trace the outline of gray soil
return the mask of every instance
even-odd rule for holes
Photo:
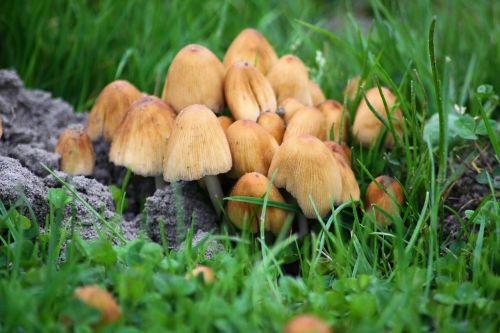
[[[125,239],[136,239],[141,233],[156,241],[161,241],[160,223],[163,223],[165,238],[172,249],[183,242],[188,227],[192,227],[195,235],[199,238],[216,228],[217,217],[206,196],[195,183],[170,184],[164,189],[155,192],[154,179],[136,176],[132,176],[127,191],[127,210],[122,217],[115,213],[114,201],[109,190],[111,184],[120,186],[126,172],[124,168],[115,166],[107,160],[109,144],[102,142],[93,143],[96,156],[96,166],[91,177],[71,177],[59,170],[59,156],[54,150],[59,134],[68,126],[85,126],[87,113],[76,114],[69,104],[43,91],[26,89],[15,71],[7,70],[0,70],[0,116],[3,120],[4,130],[3,136],[0,140],[0,200],[7,208],[14,207],[25,215],[34,218],[43,229],[49,207],[47,196],[50,188],[61,188],[62,184],[46,171],[42,163],[52,170],[78,193],[78,197],[73,196],[73,200],[66,208],[63,224],[73,230],[78,230],[84,239],[94,239],[102,235],[110,235],[110,232],[81,200],[87,203],[110,223],[123,232]]]

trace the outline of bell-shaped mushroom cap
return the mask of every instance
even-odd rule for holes
[[[186,274],[186,278],[188,279],[195,278],[200,275],[203,277],[203,281],[205,285],[209,285],[215,282],[216,278],[215,273],[212,268],[202,265],[197,265],[190,273]]]
[[[333,332],[325,322],[315,316],[311,315],[299,315],[289,321],[285,328],[284,327],[283,333],[331,333]]]
[[[167,140],[171,133],[175,119],[175,113],[170,107],[157,97],[149,96],[143,98],[131,105],[131,106],[125,117],[115,133],[109,153],[110,161],[119,166],[124,166],[131,169],[136,174],[141,175],[146,177],[151,176],[161,175],[163,171],[163,159]]]
[[[235,226],[242,230],[248,228],[255,234],[259,229],[259,221],[261,214],[261,206],[242,202],[233,201],[229,201],[227,205],[227,213],[229,218]],[[263,198],[266,193],[269,186],[269,179],[265,176],[257,172],[244,174],[237,182],[231,192],[230,196],[245,196],[257,198]],[[280,232],[287,218],[293,218],[293,213],[275,207],[267,206],[266,210],[266,214],[264,222],[264,228],[276,235]],[[269,200],[285,203],[285,200],[276,187],[272,184],[269,194]]]
[[[352,129],[354,135],[360,143],[368,146],[374,143],[382,132],[384,125],[373,113],[364,99],[363,99],[357,109]],[[388,88],[382,87],[381,89],[389,111],[390,111],[393,124],[395,131],[398,136],[402,137],[402,124],[403,120],[401,111],[398,109],[393,109],[396,102],[396,97]],[[379,92],[377,86],[367,91],[365,96],[375,110],[380,116],[388,121],[388,119],[383,100]],[[394,144],[394,139],[388,128],[388,132],[385,140],[384,145],[389,148]]]
[[[279,104],[287,98],[295,98],[301,103],[307,106],[312,106],[312,101],[309,89],[309,84],[308,71],[306,67],[298,57],[291,55],[285,55],[273,66],[267,76],[268,79],[276,95]]]
[[[231,117],[225,116],[219,116],[218,119],[220,124],[224,131],[225,133],[227,130],[227,129],[234,121]]]
[[[61,156],[60,165],[61,170],[70,175],[92,175],[95,163],[95,156],[91,140],[81,127],[77,126],[65,129],[60,135],[54,151]]]
[[[312,101],[312,105],[316,106],[325,101],[327,99],[326,98],[321,88],[315,81],[311,80],[309,80],[309,89],[311,96]]]
[[[241,61],[246,61],[253,65],[264,75],[266,75],[270,69],[278,60],[278,58],[274,50],[265,37],[255,29],[247,28],[240,32],[240,33],[233,41],[226,52],[223,63],[226,69],[227,69],[236,62]]]
[[[273,89],[267,79],[256,69],[247,62],[236,62],[229,68],[225,77],[224,86],[224,92],[228,106],[235,120],[251,120],[256,121],[260,113],[268,111],[275,112],[277,108],[276,100]]]
[[[325,216],[330,212],[331,208],[330,204],[332,201],[338,203],[342,202],[342,183],[339,165],[323,142],[313,136],[303,135],[284,141],[275,154],[268,173],[269,179],[276,172],[274,181],[274,185],[279,188],[285,188],[297,201],[305,216],[309,218],[317,217],[311,201],[312,200],[317,209],[320,216]]]
[[[216,175],[227,172],[231,169],[232,165],[231,155],[229,145],[225,134],[217,118],[213,112],[204,105],[195,104],[188,107],[181,111],[177,117],[171,134],[167,143],[163,166],[163,176],[166,181],[172,182],[180,180],[190,181],[200,179],[207,175]]]
[[[376,221],[382,224],[386,225],[392,222],[390,218],[380,211],[380,210],[384,211],[391,216],[399,215],[400,211],[400,206],[402,206],[404,202],[404,195],[402,187],[395,179],[389,176],[383,175],[378,177],[367,186],[365,197],[365,208],[370,211],[375,212]],[[374,208],[376,205],[378,209]]]
[[[327,100],[317,106],[322,113],[325,117],[326,123],[326,138],[330,140],[335,140],[346,141],[348,132],[348,112],[343,110],[342,104],[337,101],[333,100]],[[334,138],[330,138],[330,132],[333,125],[333,130]],[[341,124],[342,126],[342,134],[341,131]]]
[[[351,154],[352,154],[350,149],[345,142],[340,144],[334,141],[324,141],[324,144],[333,152],[340,154],[345,160],[348,164],[350,167],[351,165]]]
[[[258,172],[262,174],[267,174],[272,159],[279,146],[273,136],[266,131],[263,127],[252,121],[248,120],[238,120],[228,128],[226,133],[230,148],[233,161],[233,167],[230,174],[233,177],[237,178],[249,172]]]
[[[283,143],[293,137],[296,137],[302,135],[311,135],[316,137],[321,140],[325,140],[326,136],[325,125],[325,118],[321,112],[317,109],[313,107],[303,107],[297,111],[287,125],[283,139]]]
[[[86,131],[92,141],[97,141],[102,135],[108,142],[112,141],[115,132],[122,120],[131,104],[141,98],[142,94],[137,88],[127,81],[121,80],[111,82],[105,87],[99,95],[88,117]]]
[[[78,299],[84,303],[88,306],[95,309],[100,312],[101,316],[100,322],[103,324],[109,324],[117,321],[121,316],[121,310],[113,296],[107,291],[103,289],[96,285],[90,285],[78,288],[74,291],[74,297]]]
[[[171,63],[167,74],[162,96],[162,99],[174,109],[178,113],[183,109],[194,104],[203,104],[216,113],[222,112],[224,108],[224,101],[223,84],[225,71],[224,67],[216,55],[206,48],[200,45],[194,44],[190,44],[179,51]]]
[[[272,112],[265,112],[260,114],[259,118],[257,119],[257,123],[262,126],[265,130],[273,136],[278,144],[281,144],[283,140],[283,136],[285,131],[285,123],[283,119],[276,113]]]
[[[278,112],[282,114],[285,123],[288,123],[292,118],[295,113],[300,109],[306,106],[294,98],[287,98],[280,103],[279,106]]]
[[[342,197],[341,201],[346,202],[350,200],[359,201],[360,197],[360,192],[359,185],[351,168],[344,151],[340,145],[334,142],[330,141],[325,141],[324,144],[330,149],[332,156],[337,162],[340,169],[341,176],[342,182]]]

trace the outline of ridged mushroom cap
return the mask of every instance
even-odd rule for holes
[[[327,100],[322,103],[318,105],[318,109],[322,112],[325,117],[326,123],[326,138],[330,141],[330,132],[333,127],[334,140],[346,141],[348,133],[348,112],[343,110],[343,106],[338,101],[332,100]],[[341,131],[341,123],[342,125],[342,134]]]
[[[346,202],[350,200],[359,201],[360,197],[360,192],[359,185],[351,168],[344,151],[340,145],[334,142],[328,141],[323,143],[329,148],[333,158],[337,161],[340,170],[342,182],[342,197],[341,201]]]
[[[267,77],[276,95],[277,100],[279,104],[287,98],[294,98],[306,106],[312,106],[312,99],[309,90],[309,81],[307,68],[299,58],[293,55],[285,55],[273,66],[267,75]]]
[[[297,110],[292,118],[288,123],[284,134],[283,141],[284,142],[290,139],[290,138],[302,135],[311,135],[316,137],[322,140],[326,140],[325,122],[325,118],[323,114],[317,109],[313,107],[303,107]]]
[[[404,204],[404,194],[401,185],[393,178],[387,175],[383,175],[378,177],[368,185],[365,195],[365,208],[369,211],[374,211],[375,215],[376,221],[384,225],[390,224],[392,220],[380,211],[381,209],[391,216],[399,215],[401,206]],[[375,209],[374,206],[376,206],[380,209]]]
[[[175,113],[170,107],[157,97],[149,96],[143,98],[132,104],[125,117],[115,133],[111,146],[109,154],[110,161],[119,166],[123,166],[129,168],[136,174],[148,177],[162,174],[163,170],[163,159],[166,145],[174,124],[175,118]]]
[[[172,132],[167,143],[163,166],[163,175],[165,180],[171,182],[182,180],[188,181],[200,179],[207,175],[216,175],[227,172],[231,169],[232,165],[231,153],[227,139],[223,129],[214,113],[204,105],[195,104],[188,107],[183,110],[177,115]]]
[[[297,99],[293,98],[288,98],[284,100],[279,104],[279,112],[283,114],[283,118],[286,124],[287,123],[288,123],[296,112],[300,109],[304,107],[305,107],[305,105],[299,102]]]
[[[271,112],[262,112],[256,122],[260,125],[269,133],[274,137],[278,144],[282,143],[285,130],[286,126],[284,121],[277,113]]]
[[[61,170],[70,175],[92,175],[95,164],[95,155],[91,141],[89,137],[81,127],[74,127],[65,129],[60,135],[54,151],[61,156],[60,165]]]

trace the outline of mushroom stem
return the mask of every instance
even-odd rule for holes
[[[155,179],[155,186],[157,190],[159,189],[163,189],[166,185],[166,183],[163,178],[163,175],[158,175],[154,177]]]
[[[217,214],[219,216],[221,212],[222,203],[223,197],[223,193],[221,185],[219,180],[217,176],[215,175],[208,175],[203,177],[203,181],[204,181],[212,203]]]
[[[305,236],[309,231],[307,220],[307,219],[303,213],[301,212],[299,212],[297,216],[299,229],[298,232],[298,237],[301,238]]]

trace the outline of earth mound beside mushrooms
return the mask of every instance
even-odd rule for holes
[[[82,287],[76,289],[74,293],[75,298],[77,298],[88,306],[97,310],[101,313],[101,324],[110,324],[119,320],[121,316],[121,310],[113,296],[107,291],[98,286],[94,285],[90,285]]]
[[[279,104],[287,98],[295,98],[301,103],[307,106],[312,106],[312,101],[309,89],[309,80],[307,68],[299,58],[293,55],[285,55],[279,59],[277,63],[273,66],[267,75],[267,77],[276,95],[277,100]]]
[[[95,164],[95,155],[91,141],[89,137],[80,126],[68,128],[61,133],[55,148],[55,152],[61,156],[60,165],[61,170],[70,175],[83,175],[87,176],[92,174]]]
[[[404,194],[400,183],[390,176],[384,175],[378,177],[368,185],[365,195],[365,207],[368,213],[374,213],[377,222],[383,225],[388,225],[392,223],[391,216],[398,216],[400,213],[400,208],[404,202]]]

